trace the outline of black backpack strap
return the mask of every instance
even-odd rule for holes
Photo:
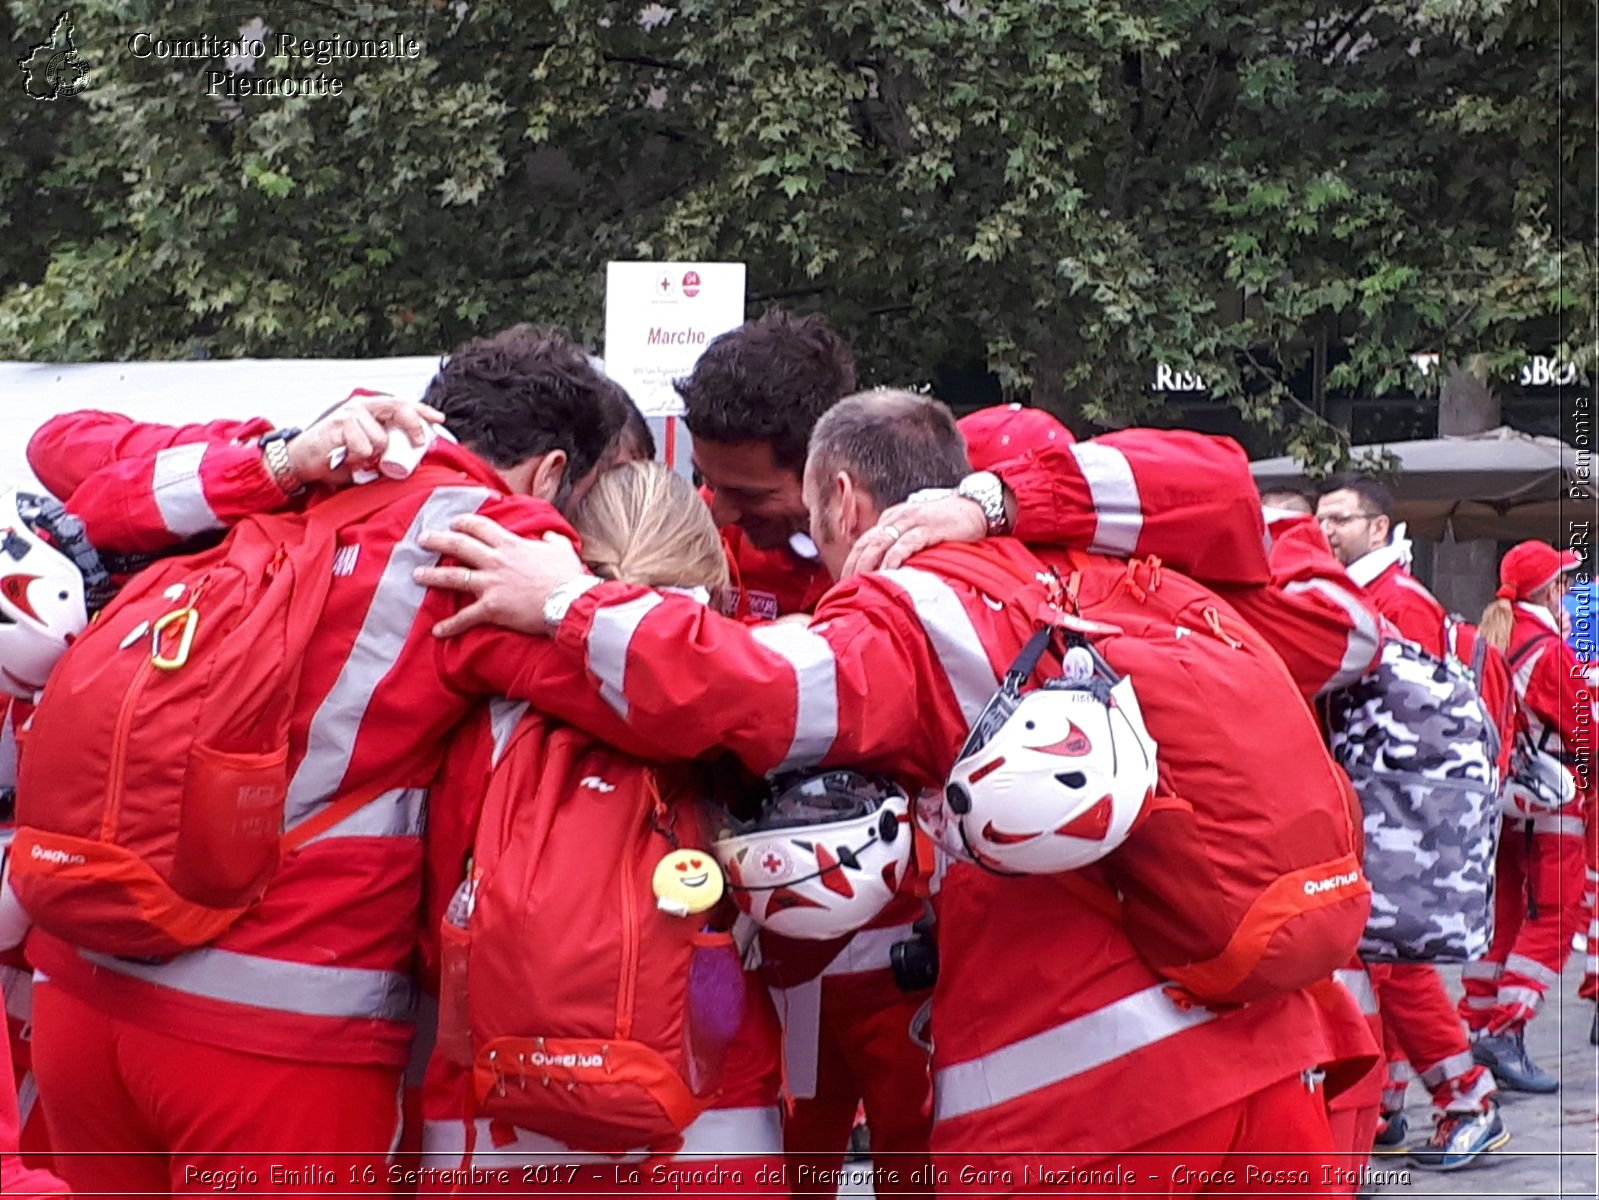
[[[1507,656],[1512,672],[1533,650],[1549,641],[1558,640],[1558,635],[1552,632],[1543,632],[1529,639],[1518,647]]]

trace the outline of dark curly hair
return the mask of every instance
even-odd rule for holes
[[[796,317],[776,308],[711,341],[690,375],[674,384],[685,405],[685,423],[694,437],[722,443],[767,441],[778,465],[798,472],[803,469],[811,431],[822,414],[857,388],[855,361],[847,345],[819,314]]]
[[[444,413],[446,426],[465,446],[497,468],[508,468],[558,449],[567,453],[565,477],[569,484],[583,478],[594,468],[623,427],[630,402],[620,387],[592,365],[583,349],[562,332],[520,323],[493,336],[463,343],[443,362],[422,399]]]

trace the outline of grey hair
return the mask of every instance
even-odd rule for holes
[[[807,469],[823,480],[845,471],[882,509],[901,502],[921,488],[954,487],[971,470],[963,438],[948,407],[936,399],[896,389],[876,389],[844,397],[819,419],[810,438]]]

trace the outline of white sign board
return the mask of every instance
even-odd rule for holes
[[[138,420],[179,425],[226,419],[268,418],[280,426],[305,426],[358,387],[418,400],[439,367],[438,356],[362,360],[230,360],[195,362],[79,364],[0,363],[0,486],[37,486],[25,460],[26,442],[40,425],[59,413],[91,408],[123,413]]]
[[[711,339],[744,323],[746,267],[741,263],[611,262],[607,265],[606,315],[604,357],[607,372],[625,389],[646,416],[677,416],[684,410],[672,382],[689,373]]]

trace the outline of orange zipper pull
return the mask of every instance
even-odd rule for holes
[[[1244,649],[1244,643],[1234,638],[1226,632],[1221,623],[1219,612],[1212,606],[1207,606],[1203,611],[1207,626],[1214,635],[1234,649]]]

